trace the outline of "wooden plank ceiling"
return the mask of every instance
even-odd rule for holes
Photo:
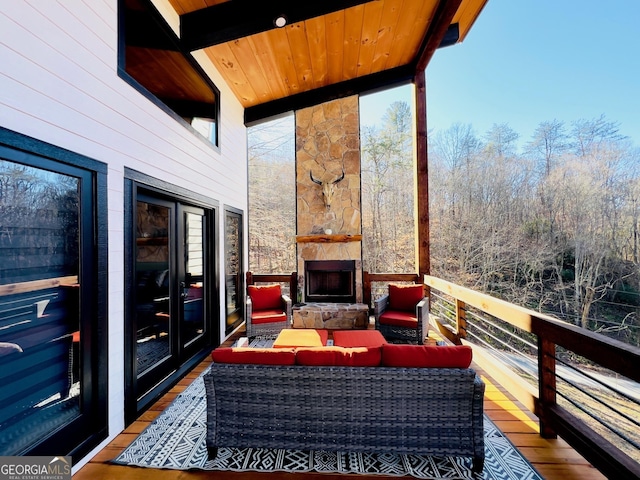
[[[244,0],[167,0],[180,18],[180,42],[186,51],[203,50],[216,67],[246,111],[248,123],[265,117],[339,97],[383,88],[408,82],[420,68],[424,70],[437,47],[463,41],[487,0],[393,0],[349,1],[319,0],[310,3],[298,0],[278,1],[260,5]],[[274,19],[280,12],[289,19],[283,28],[275,28]]]

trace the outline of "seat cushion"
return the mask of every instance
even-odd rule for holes
[[[279,349],[265,348],[235,347],[219,347],[212,351],[211,355],[214,362],[219,363],[247,364],[266,365],[295,365],[295,350],[291,348],[287,349],[283,348]]]
[[[337,330],[333,332],[334,346],[351,347],[379,347],[387,342],[381,333],[376,330]]]
[[[389,284],[389,308],[393,310],[404,311],[411,311],[415,313],[416,304],[421,301],[424,296],[424,284],[419,284],[403,285]]]
[[[252,285],[248,285],[248,293],[251,299],[253,309],[256,310],[282,309],[281,289],[279,284],[275,284],[271,285],[260,286]]]
[[[392,367],[420,368],[420,367],[443,368],[468,368],[472,360],[472,349],[468,346],[445,346],[423,345],[391,344],[386,344],[381,347],[382,351],[382,365]]]
[[[251,317],[251,322],[254,324],[260,324],[278,322],[285,322],[287,318],[286,314],[281,309],[273,309],[253,311]]]
[[[410,328],[417,328],[417,318],[415,312],[411,312],[395,310],[386,310],[379,318],[379,322],[382,324]]]
[[[372,367],[379,366],[381,362],[381,351],[380,347],[371,347],[373,348],[361,347],[347,348],[341,347],[332,346],[328,347],[304,347],[296,349],[296,364],[310,366],[351,366]]]
[[[324,329],[317,330],[313,329],[285,329],[279,333],[273,344],[273,348],[292,347],[315,347],[326,346],[328,339],[328,330]]]

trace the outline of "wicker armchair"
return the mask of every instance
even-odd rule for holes
[[[424,285],[420,284],[406,285],[399,285],[389,284],[389,293],[375,301],[374,306],[375,328],[381,332],[385,339],[394,339],[415,342],[421,345],[427,336],[429,329],[429,303],[428,298],[424,296]]]
[[[249,285],[246,303],[245,314],[247,337],[252,338],[258,336],[276,336],[282,329],[289,328],[291,324],[292,312],[292,300],[286,295],[282,295],[280,285],[276,284],[264,286]]]

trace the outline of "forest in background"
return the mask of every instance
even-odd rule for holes
[[[506,124],[496,124],[484,134],[478,134],[470,124],[455,124],[444,130],[429,130],[429,178],[432,275],[457,283],[640,346],[640,237],[640,150],[619,133],[617,124],[602,116],[591,119],[580,119],[568,124],[555,120],[541,122],[527,141]],[[362,169],[362,205],[364,269],[371,272],[415,272],[413,128],[410,107],[404,102],[394,102],[387,110],[380,125],[361,129]],[[249,135],[249,269],[258,273],[287,273],[295,270],[295,154],[293,120],[289,118],[252,128]]]

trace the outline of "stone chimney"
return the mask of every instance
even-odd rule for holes
[[[296,135],[297,259],[298,280],[300,291],[304,292],[305,260],[355,260],[356,302],[363,302],[362,276],[362,248],[359,107],[358,95],[295,111]],[[330,207],[326,206],[323,194],[323,186],[316,182],[332,183],[344,173],[344,178],[333,184],[333,196]],[[304,301],[304,293],[302,297],[293,300]]]

